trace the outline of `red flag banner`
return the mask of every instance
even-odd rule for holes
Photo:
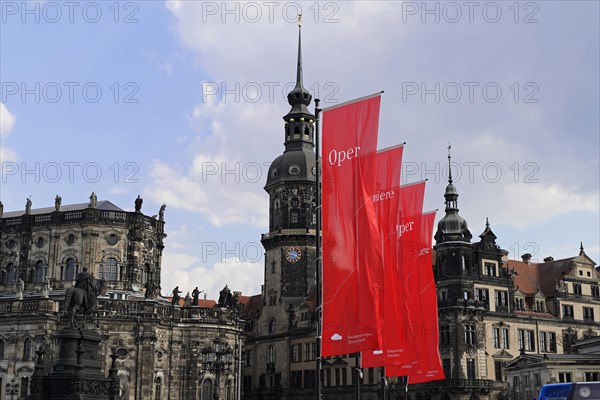
[[[369,275],[363,272],[373,246],[371,241],[377,232],[377,220],[373,206],[363,201],[371,191],[369,187],[374,185],[373,180],[366,180],[363,155],[376,152],[379,118],[380,94],[372,96],[323,110],[323,152],[322,161],[323,175],[322,192],[323,284],[322,349],[322,356],[329,356],[346,354],[379,346],[377,313],[373,312],[381,307],[373,292],[379,283],[368,281]]]
[[[368,249],[368,258],[363,268],[358,268],[359,279],[370,282],[372,293],[376,298],[380,308],[373,310],[362,310],[363,313],[375,312],[378,323],[378,342],[383,344],[384,319],[383,315],[384,303],[384,286],[385,282],[384,263],[386,250],[389,254],[389,249],[385,249],[386,240],[395,229],[395,220],[398,210],[398,195],[401,172],[403,145],[378,151],[374,154],[370,154],[364,157],[365,179],[374,182],[370,189],[372,190],[364,201],[373,205],[376,214],[377,228],[377,236],[371,239],[373,246]],[[359,225],[359,230],[366,234],[369,230]],[[358,222],[365,222],[361,217]]]
[[[393,366],[386,368],[386,376],[409,376],[409,383],[420,383],[435,380],[444,379],[438,347],[439,334],[438,327],[437,300],[432,264],[432,238],[435,216],[435,212],[430,212],[422,215],[418,224],[420,241],[412,243],[407,239],[402,245],[406,253],[407,260],[415,260],[415,263],[409,263],[414,269],[408,272],[408,281],[413,281],[410,284],[409,299],[411,306],[411,310],[415,311],[411,325],[414,335],[414,342],[418,355],[417,361],[403,366]]]
[[[390,192],[393,197],[395,207],[387,207],[388,214],[379,215],[381,221],[387,221],[387,229],[386,236],[383,241],[384,278],[383,305],[383,332],[382,347],[374,351],[367,351],[363,353],[363,367],[369,367],[403,365],[416,360],[417,354],[412,340],[413,334],[411,327],[411,309],[406,297],[406,287],[403,275],[402,257],[397,246],[399,238],[414,228],[414,219],[420,215],[422,209],[425,186],[425,181],[405,186],[392,188]]]

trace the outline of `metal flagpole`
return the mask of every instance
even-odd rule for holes
[[[355,380],[356,378],[355,392],[356,400],[360,400],[360,390],[362,375],[362,371],[360,365],[360,357],[361,353],[356,351],[355,356]]]
[[[321,168],[320,147],[319,143],[320,139],[319,135],[320,131],[319,125],[321,109],[319,107],[320,99],[315,99],[315,140],[316,162],[316,199],[317,209],[316,232],[316,279],[317,305],[316,309],[317,315],[316,344],[316,400],[321,400],[321,389],[322,384],[321,379],[321,369],[322,365],[321,354],[321,339],[322,303],[322,298],[321,275],[322,271],[321,254],[321,192]]]

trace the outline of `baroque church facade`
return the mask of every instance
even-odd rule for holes
[[[89,203],[63,205],[57,196],[55,207],[33,209],[29,200],[24,211],[0,213],[0,398],[25,398],[35,366],[35,351],[41,347],[45,350],[44,369],[49,370],[57,356],[56,332],[65,324],[64,295],[83,266],[108,285],[98,302],[100,329],[107,339],[102,345],[101,358],[106,372],[111,365],[110,352],[116,351],[122,398],[131,400],[280,399],[292,400],[312,398],[315,392],[316,330],[316,197],[315,117],[308,109],[313,96],[303,86],[301,44],[299,39],[296,86],[287,96],[291,109],[284,117],[284,151],[270,165],[265,189],[269,197],[269,231],[260,237],[265,250],[264,281],[260,295],[235,296],[237,303],[210,300],[174,299],[160,296],[164,234],[164,207],[153,218],[142,213],[142,199],[135,200],[135,211],[127,211],[91,195]],[[559,260],[548,257],[539,263],[526,254],[522,260],[509,260],[487,221],[477,242],[458,211],[458,191],[450,175],[444,196],[445,214],[438,224],[434,248],[434,271],[438,291],[439,349],[446,380],[405,387],[399,380],[391,378],[386,385],[389,399],[481,400],[502,399],[531,400],[546,382],[597,380],[600,373],[600,355],[581,354],[582,343],[596,342],[600,332],[600,281],[596,266],[581,247],[577,256]],[[322,360],[323,399],[353,399],[359,384],[362,400],[380,399],[380,369],[358,368],[356,355],[343,355]],[[537,369],[518,367],[535,363]]]
[[[164,207],[152,218],[141,213],[142,199],[138,197],[135,202],[135,211],[126,211],[107,201],[98,201],[93,193],[89,203],[62,205],[58,195],[54,207],[33,209],[29,199],[25,210],[2,213],[0,221],[0,399],[24,399],[32,392],[32,376],[36,367],[36,352],[43,349],[43,371],[49,372],[58,357],[57,333],[69,323],[64,307],[65,291],[74,286],[77,275],[85,266],[92,275],[105,281],[107,290],[98,297],[99,331],[106,339],[100,346],[100,360],[106,375],[111,367],[110,354],[114,351],[119,355],[116,361],[122,398],[131,400],[202,399],[212,398],[216,392],[224,399],[240,398],[236,359],[243,340],[237,308],[201,299],[194,305],[189,297],[175,302],[160,296],[161,263],[164,246]],[[214,360],[223,361],[219,366]]]

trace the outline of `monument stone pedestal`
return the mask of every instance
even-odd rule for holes
[[[31,400],[121,400],[119,378],[117,377],[116,354],[111,354],[112,364],[108,377],[104,376],[101,369],[102,365],[99,348],[100,344],[105,338],[96,331],[73,328],[63,328],[56,336],[59,347],[58,359],[48,374],[44,374],[43,359],[43,350],[38,351],[38,358],[36,368],[31,383],[31,395],[26,399]]]

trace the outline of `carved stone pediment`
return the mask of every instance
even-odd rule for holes
[[[513,355],[504,349],[501,350],[493,355],[492,357],[495,359],[513,359],[514,357]]]

